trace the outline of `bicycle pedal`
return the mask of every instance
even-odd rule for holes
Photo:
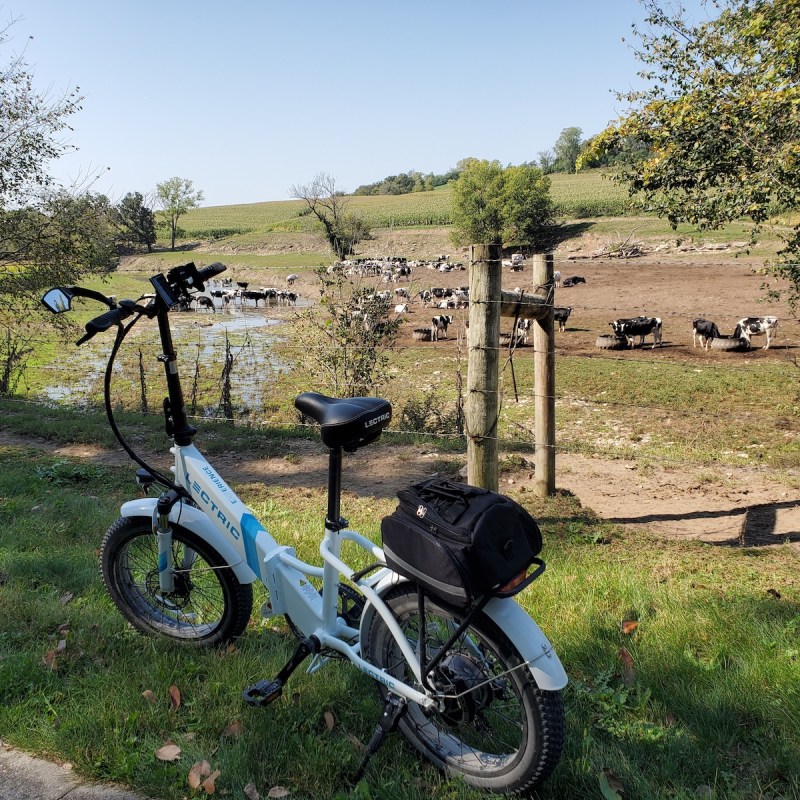
[[[243,691],[243,697],[246,704],[253,706],[264,706],[269,704],[280,697],[282,694],[283,683],[278,680],[266,681],[268,680],[261,680],[249,687]]]

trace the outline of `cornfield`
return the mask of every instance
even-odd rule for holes
[[[181,226],[189,237],[220,238],[224,236],[278,232],[298,232],[314,230],[314,219],[302,201],[290,200],[203,208],[192,210],[181,218]],[[450,224],[451,192],[448,186],[434,191],[402,195],[360,196],[349,198],[350,209],[364,217],[368,225],[373,228],[441,226]],[[575,175],[551,174],[551,195],[555,204],[557,216],[565,218],[576,218],[625,215],[628,203],[626,190],[598,172],[588,172]]]

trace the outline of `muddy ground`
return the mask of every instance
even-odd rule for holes
[[[556,290],[555,304],[573,307],[565,331],[556,334],[556,354],[619,358],[621,353],[596,348],[597,336],[610,333],[609,321],[635,315],[659,316],[663,321],[663,347],[629,350],[621,356],[657,362],[674,361],[704,365],[736,363],[745,366],[766,360],[786,365],[787,395],[799,395],[797,358],[800,352],[800,326],[784,303],[764,303],[762,262],[746,256],[735,258],[736,246],[726,251],[680,248],[678,243],[649,243],[644,257],[625,259],[596,257],[604,242],[584,237],[557,250],[555,268],[564,276],[584,276],[586,283]],[[689,467],[664,465],[645,471],[634,462],[562,453],[557,456],[557,488],[576,494],[583,505],[609,521],[671,537],[700,539],[723,544],[769,544],[787,541],[800,548],[800,465],[777,476],[759,465],[703,467],[702,473]],[[390,497],[399,487],[433,473],[439,456],[429,447],[398,447],[382,443],[352,457],[346,479],[348,490]],[[218,465],[232,481],[267,480],[292,485],[324,485],[325,460],[313,443],[297,442],[288,458],[247,459],[228,458]],[[781,318],[771,349],[762,350],[763,338],[753,340],[757,348],[745,353],[708,351],[693,346],[691,320],[699,316],[715,321],[723,334],[731,334],[737,320],[745,316],[769,314]],[[435,230],[413,233],[407,241],[374,239],[365,255],[376,256],[383,252],[405,252],[411,259],[449,251],[452,261],[465,260],[464,253],[448,248],[446,236]],[[408,286],[413,293],[424,288],[469,285],[467,270],[440,271],[416,269],[410,282],[390,285]],[[453,314],[455,331],[462,327],[467,311],[425,308],[415,300],[402,333],[405,344],[411,344],[413,329],[429,327],[433,313]],[[522,272],[503,271],[503,289],[531,288],[530,260]],[[533,473],[518,469],[501,477],[501,488],[528,489],[532,485]],[[317,295],[311,271],[297,270],[301,277],[295,287],[305,298]],[[120,454],[104,454],[87,446],[64,448],[65,454],[118,460]],[[249,279],[261,285],[270,282],[262,275],[237,268],[232,253],[229,268],[236,280]],[[453,340],[413,344],[446,352]],[[504,330],[510,330],[511,320],[504,320]]]

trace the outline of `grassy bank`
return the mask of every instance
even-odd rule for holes
[[[296,233],[315,229],[313,219],[303,201],[288,200],[193,209],[181,218],[181,227],[185,230],[187,238],[220,238],[235,235],[245,244],[247,237],[268,232],[283,232]],[[360,196],[348,198],[349,208],[363,216],[370,227],[378,228],[450,225],[451,187],[445,186],[433,191],[400,195]],[[551,194],[558,216],[569,218],[623,215],[627,209],[627,192],[597,170],[575,175],[551,174]]]
[[[399,737],[393,736],[369,768],[367,783],[349,796],[344,786],[361,758],[356,743],[368,740],[379,711],[372,685],[345,665],[331,664],[320,679],[297,672],[281,702],[260,711],[243,708],[240,690],[260,677],[273,675],[292,651],[294,639],[282,620],[265,625],[255,618],[236,647],[224,652],[187,651],[134,634],[123,622],[103,592],[97,572],[96,550],[121,501],[133,495],[132,470],[50,456],[38,449],[6,445],[0,454],[0,738],[26,750],[70,761],[87,777],[120,781],[169,800],[188,796],[187,775],[192,763],[206,758],[219,773],[216,792],[241,799],[244,785],[252,782],[264,797],[271,786],[286,786],[294,797],[475,798],[481,796],[425,767]],[[553,641],[572,680],[566,693],[568,736],[564,759],[543,793],[550,798],[599,798],[607,781],[620,780],[626,795],[639,798],[800,798],[800,587],[797,552],[786,546],[746,549],[664,541],[640,533],[624,534],[586,513],[572,497],[563,494],[542,502],[525,493],[518,497],[538,518],[545,536],[546,574],[520,598]],[[294,543],[300,554],[313,559],[325,500],[321,490],[232,483],[279,540]],[[37,433],[59,442],[85,438],[100,443],[101,421],[40,411]],[[392,499],[346,494],[342,509],[355,526],[377,540],[379,517],[394,508]],[[240,456],[281,454],[281,439],[262,431],[241,436]],[[159,762],[153,754],[167,739],[182,747],[178,762]],[[160,434],[146,424],[138,433],[146,443]],[[171,686],[180,689],[181,705],[169,704]]]

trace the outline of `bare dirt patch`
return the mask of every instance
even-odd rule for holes
[[[556,354],[683,362],[699,366],[735,363],[743,365],[764,361],[786,364],[787,395],[798,396],[796,356],[800,353],[800,329],[785,304],[762,304],[764,276],[759,274],[760,260],[714,252],[681,252],[671,248],[636,259],[592,258],[605,241],[585,236],[556,251],[556,266],[563,276],[580,275],[587,283],[556,290],[555,304],[573,308],[565,333],[557,333]],[[769,469],[752,464],[696,468],[664,465],[643,469],[634,462],[560,453],[557,459],[557,486],[576,495],[582,504],[606,520],[671,537],[694,538],[721,543],[765,544],[791,541],[800,547],[800,467],[773,475]],[[442,456],[425,447],[397,447],[383,442],[347,459],[346,489],[368,495],[391,496],[403,485],[444,469],[458,469],[458,456]],[[291,486],[324,486],[325,457],[313,443],[297,442],[281,457],[266,459],[224,456],[213,459],[233,482],[266,481]],[[715,321],[723,333],[732,333],[736,321],[744,316],[774,314],[780,318],[777,336],[770,350],[754,349],[745,353],[709,351],[693,347],[691,321],[698,316]],[[466,260],[463,252],[452,249],[445,230],[380,232],[363,255],[405,254],[409,259],[451,253],[451,261]],[[663,319],[663,346],[619,353],[599,350],[594,344],[598,335],[610,333],[610,320],[642,314]],[[412,339],[413,328],[429,327],[433,314],[446,313],[455,316],[454,333],[463,328],[467,311],[424,308],[418,300],[412,303],[400,345],[449,351],[453,339],[423,344]],[[416,269],[410,282],[390,285],[408,287],[412,293],[433,286],[468,286],[467,270],[439,271]],[[82,445],[56,449],[62,454],[124,463],[124,453],[108,453]],[[533,473],[518,469],[503,474],[501,491],[530,490]],[[531,288],[530,261],[523,272],[503,271],[503,289]],[[301,276],[296,288],[306,297],[318,296],[311,270],[296,270]],[[503,320],[504,331],[511,329],[511,320]],[[526,358],[526,348],[520,349],[518,358]],[[0,442],[14,439],[6,432]],[[257,280],[269,283],[262,273]]]

